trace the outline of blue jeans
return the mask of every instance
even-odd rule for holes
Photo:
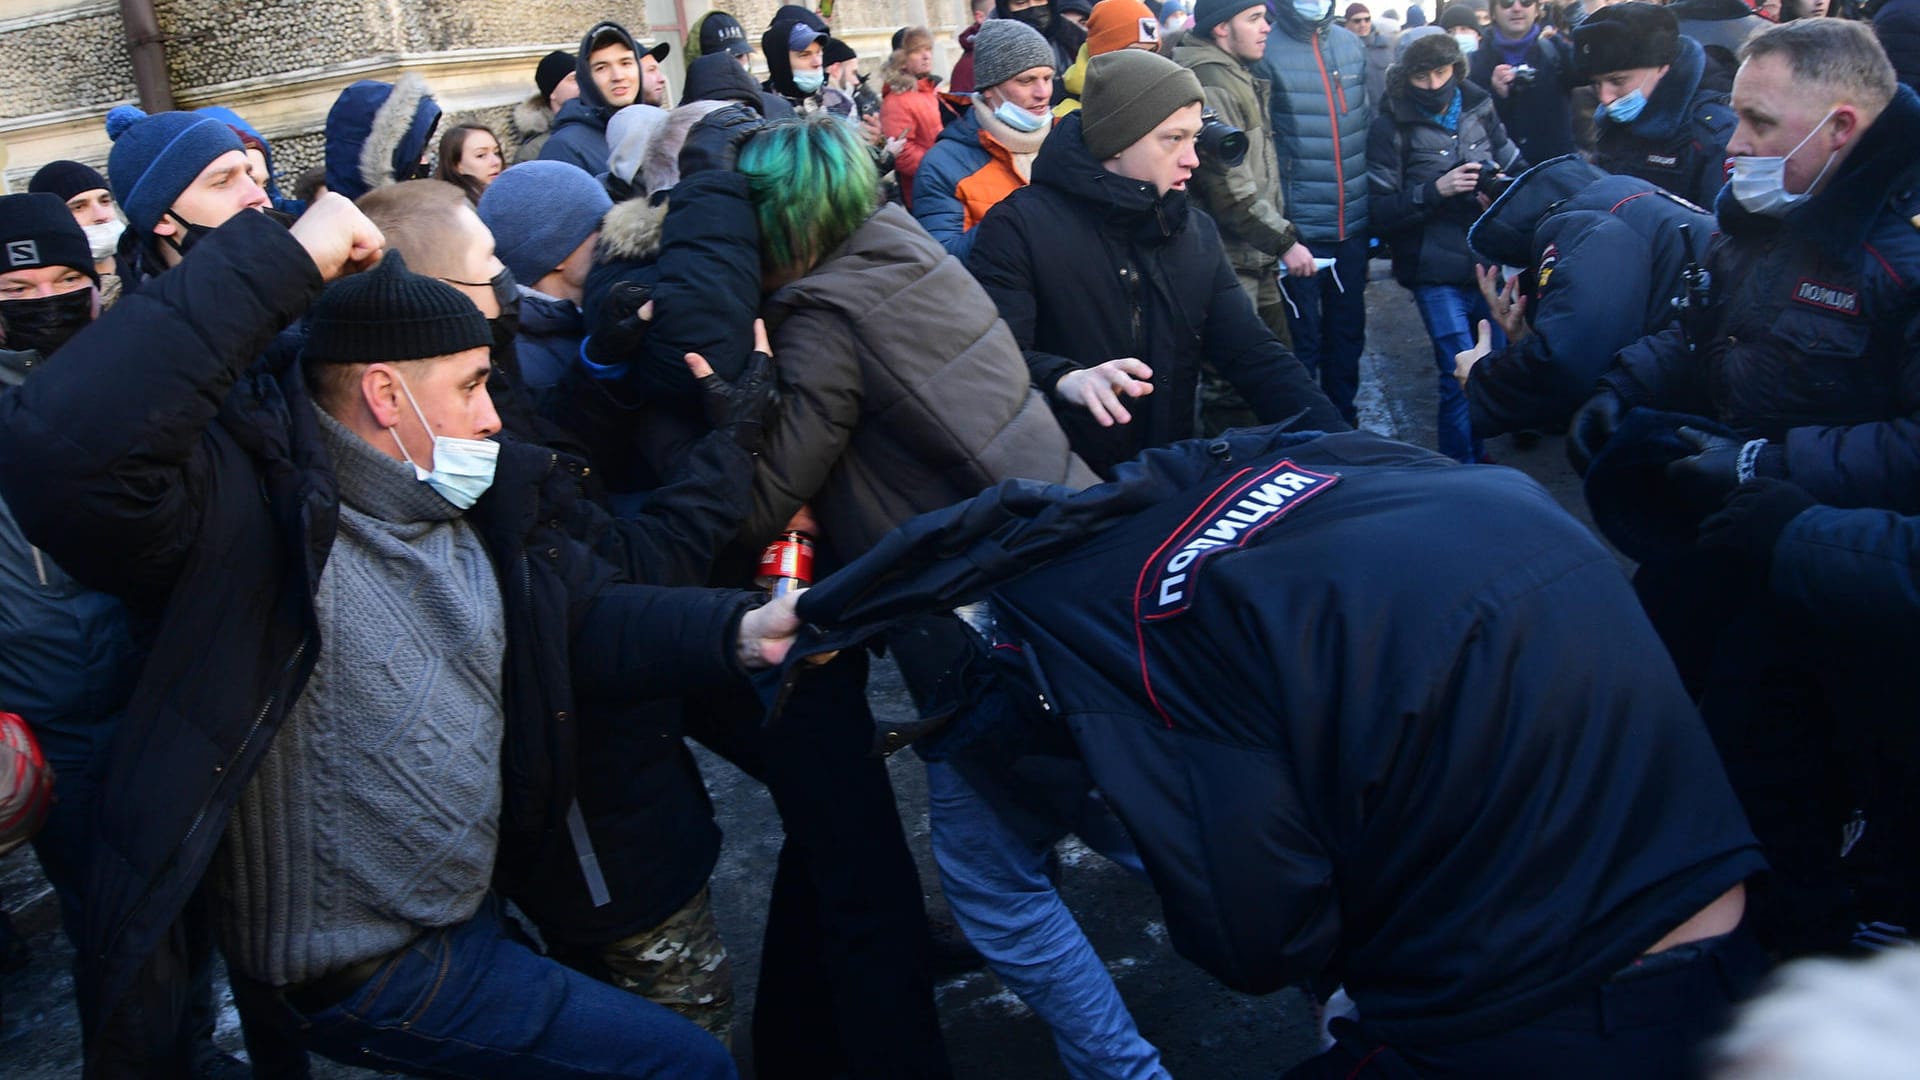
[[[1413,287],[1415,301],[1433,345],[1438,374],[1438,451],[1465,464],[1484,460],[1483,442],[1472,433],[1468,400],[1454,375],[1456,355],[1475,347],[1479,320],[1491,320],[1488,304],[1477,287],[1422,285]],[[1496,325],[1492,329],[1492,348],[1497,353],[1505,347],[1506,338]]]
[[[1070,831],[1078,831],[1090,846],[1137,874],[1145,874],[1129,837],[1085,781],[1085,773],[1067,760],[1027,758],[1005,763],[968,759],[927,762],[931,840],[944,891],[957,923],[1005,985],[1050,1026],[1066,1072],[1077,1080],[1166,1078],[1157,1050],[1141,1036],[1108,971],[1060,897],[1047,871],[1053,845]],[[1064,767],[1045,774],[1020,770],[1020,765],[1050,763]]]
[[[564,1078],[611,1077],[728,1078],[737,1076],[730,1054],[714,1037],[664,1007],[576,972],[533,952],[502,922],[497,900],[490,896],[468,922],[426,934],[392,957],[340,1003],[306,1015],[269,987],[235,976],[235,1000],[317,1052],[344,1063],[429,1077]]]
[[[1310,278],[1283,277],[1281,282],[1290,300],[1293,351],[1302,364],[1319,379],[1322,390],[1349,424],[1356,423],[1355,399],[1359,381],[1359,358],[1364,346],[1366,309],[1365,297],[1368,269],[1368,240],[1363,234],[1335,242],[1306,242],[1315,258],[1336,258],[1335,266]]]

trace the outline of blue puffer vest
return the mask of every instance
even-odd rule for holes
[[[1276,7],[1274,28],[1255,74],[1272,82],[1272,119],[1286,205],[1301,238],[1310,242],[1335,242],[1368,230],[1367,138],[1375,106],[1366,93],[1366,48],[1357,36],[1333,23],[1332,10],[1310,25],[1288,3]]]

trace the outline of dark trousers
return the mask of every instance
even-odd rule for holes
[[[1293,352],[1308,371],[1318,377],[1322,390],[1350,425],[1356,421],[1355,401],[1359,380],[1359,360],[1365,341],[1365,292],[1368,268],[1368,240],[1362,235],[1335,242],[1307,242],[1315,258],[1336,258],[1333,268],[1308,278],[1285,277],[1281,283],[1291,301]]]
[[[930,951],[921,886],[900,822],[884,761],[868,756],[874,722],[865,697],[869,656],[857,649],[801,676],[775,726],[762,731],[763,705],[745,690],[688,704],[691,734],[768,786],[787,832],[778,862],[769,908],[751,1027],[755,1074],[767,1080],[843,1076],[881,1078],[946,1077],[950,1072],[933,997]]]
[[[1700,1075],[1698,1056],[1704,1043],[1722,1031],[1735,1005],[1753,991],[1766,971],[1766,957],[1743,929],[1721,938],[1679,947],[1675,956],[1646,958],[1644,972],[1631,967],[1566,1005],[1512,1030],[1463,1041],[1415,1046],[1390,1044],[1368,1033],[1364,1011],[1359,1021],[1335,1020],[1331,1028],[1338,1044],[1286,1073],[1285,1080],[1385,1080],[1447,1078],[1486,1080],[1552,1077],[1556,1080],[1680,1080]]]

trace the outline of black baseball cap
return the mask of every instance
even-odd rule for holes
[[[719,11],[712,11],[702,20],[699,32],[699,50],[703,56],[724,50],[736,56],[750,55],[752,49],[742,26],[732,15]]]

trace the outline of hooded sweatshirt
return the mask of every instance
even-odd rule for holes
[[[780,7],[768,29],[762,36],[761,45],[768,66],[769,76],[762,88],[784,99],[800,114],[812,113],[823,107],[823,95],[819,90],[810,95],[802,93],[793,80],[788,44],[794,25],[806,25],[825,37],[829,32],[829,27],[819,16],[798,5],[788,4]]]
[[[568,162],[595,176],[607,173],[608,149],[605,134],[607,122],[618,108],[609,102],[591,76],[590,56],[595,39],[609,33],[614,34],[639,56],[641,49],[630,33],[616,22],[601,22],[592,27],[583,37],[576,56],[576,74],[579,96],[564,104],[554,117],[552,131],[540,153],[540,159]]]

